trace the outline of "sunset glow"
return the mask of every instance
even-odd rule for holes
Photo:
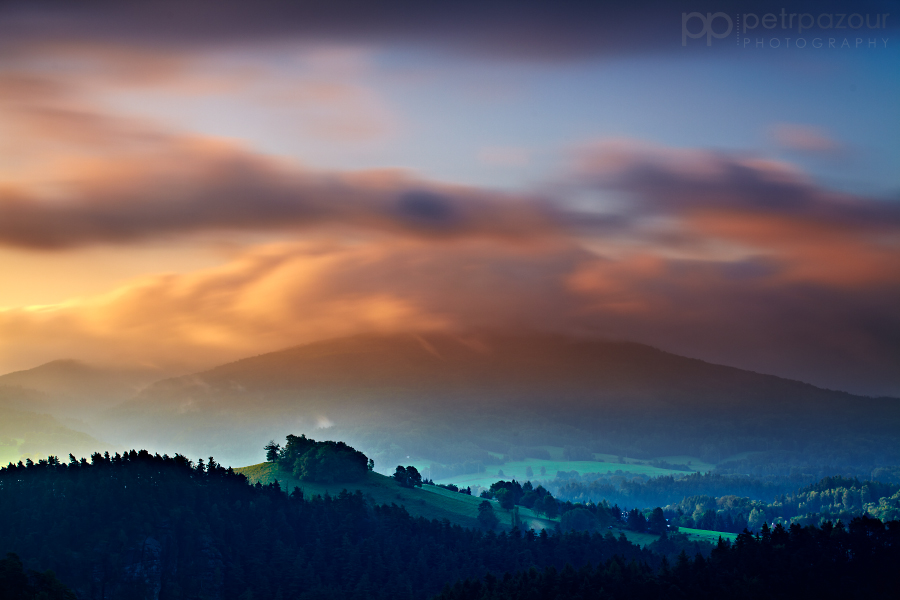
[[[99,364],[141,364],[175,374],[309,341],[368,331],[464,331],[482,328],[533,329],[644,342],[681,354],[865,394],[900,394],[900,204],[900,87],[898,46],[813,51],[680,46],[680,9],[649,12],[645,22],[623,9],[586,23],[575,12],[541,15],[529,5],[510,20],[476,12],[446,28],[442,9],[376,15],[371,8],[343,21],[325,9],[278,18],[270,2],[247,14],[239,3],[223,3],[218,21],[203,24],[175,3],[153,10],[100,2],[82,14],[70,3],[22,3],[0,10],[0,373],[70,356]],[[104,18],[82,18],[96,8]]]

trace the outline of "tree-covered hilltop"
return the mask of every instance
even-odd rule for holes
[[[386,598],[427,598],[458,579],[546,566],[598,564],[616,554],[654,570],[661,563],[659,556],[620,537],[578,534],[553,535],[516,531],[496,534],[412,517],[400,506],[373,506],[359,493],[305,497],[298,489],[289,494],[277,484],[251,486],[244,477],[210,460],[194,464],[183,456],[168,457],[133,451],[121,456],[93,454],[92,460],[61,462],[55,458],[0,469],[0,513],[5,517],[0,532],[0,552],[16,552],[28,568],[51,569],[83,598],[132,599],[216,598],[223,600],[254,598]]]
[[[268,460],[275,462],[283,469],[304,481],[322,482],[331,483],[360,481],[372,466],[372,461],[362,453],[341,441],[324,441],[318,442],[305,436],[288,435],[283,449],[273,442],[266,446]]]

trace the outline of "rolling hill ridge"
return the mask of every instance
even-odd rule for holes
[[[630,456],[701,455],[710,462],[745,451],[779,450],[802,451],[812,445],[841,447],[833,441],[849,437],[886,457],[900,447],[900,401],[888,398],[868,398],[675,355],[640,344],[535,333],[515,334],[490,332],[466,335],[426,334],[363,335],[323,341],[240,360],[203,372],[156,382],[106,416],[119,432],[160,442],[191,446],[195,441],[227,458],[238,445],[258,447],[270,438],[323,428],[374,455],[397,457],[415,455],[449,464],[490,459],[485,453],[507,453],[511,448],[545,445],[590,447],[595,452],[624,453]],[[257,456],[242,454],[235,462],[252,463]],[[825,460],[836,460],[826,446]]]

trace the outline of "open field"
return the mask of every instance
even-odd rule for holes
[[[680,527],[679,532],[688,534],[689,539],[717,543],[719,538],[720,537],[733,542],[739,535],[734,533],[703,530]]]
[[[335,495],[346,489],[350,491],[360,490],[366,497],[378,504],[395,504],[405,506],[410,515],[433,519],[447,519],[453,523],[468,527],[477,527],[478,506],[482,499],[428,485],[414,489],[400,487],[392,478],[375,473],[368,473],[366,479],[361,482],[328,484],[300,481],[270,462],[235,469],[249,478],[251,482],[271,483],[277,480],[283,489],[290,490],[298,486],[307,496],[328,494]],[[550,521],[538,517],[526,509],[520,509],[520,516],[529,526],[537,529],[551,525]],[[502,524],[509,525],[511,515],[494,503],[496,513]]]
[[[459,486],[480,486],[486,488],[498,480],[539,481],[554,479],[558,471],[569,472],[574,471],[583,476],[589,473],[635,475],[642,475],[651,477],[664,476],[683,476],[695,472],[707,472],[715,469],[715,464],[706,462],[696,457],[683,455],[658,457],[653,459],[639,459],[608,454],[594,453],[593,460],[573,461],[565,460],[563,456],[564,448],[556,446],[538,446],[549,453],[550,459],[527,458],[524,460],[507,462],[500,465],[488,465],[483,473],[473,473],[441,478],[433,478],[436,483],[453,483]],[[434,461],[420,457],[414,457],[404,461],[405,466],[412,465],[427,476]],[[693,471],[660,468],[650,464],[654,459],[673,464],[688,465]],[[532,470],[532,476],[525,474],[529,466]],[[490,452],[494,457],[501,458],[502,454]],[[742,454],[728,459],[742,458]]]
[[[584,461],[546,460],[529,458],[523,461],[508,462],[501,465],[489,465],[485,472],[466,474],[439,479],[435,479],[435,483],[453,483],[459,486],[481,486],[486,488],[498,480],[536,481],[553,479],[559,471],[575,471],[582,475],[588,473],[614,474],[618,472],[651,476],[670,475],[680,476],[690,473],[682,471],[663,469],[643,464],[610,462]],[[426,473],[426,469],[430,468],[431,462],[423,459],[410,459],[407,463]],[[532,469],[533,475],[529,477],[526,473],[528,466]],[[542,466],[545,471],[542,476],[541,472]]]
[[[648,459],[641,459],[596,453],[592,461],[568,461],[563,458],[564,448],[555,446],[539,446],[550,454],[550,459],[527,458],[521,461],[512,461],[497,465],[487,465],[485,472],[464,474],[441,478],[434,478],[435,483],[444,484],[452,483],[462,487],[478,487],[487,488],[498,480],[516,480],[521,482],[530,481],[537,482],[554,479],[558,471],[569,472],[574,471],[582,476],[590,473],[608,475],[642,475],[650,477],[667,476],[681,477],[696,472],[705,473],[715,469],[716,464],[704,461],[698,457],[685,455],[665,456]],[[419,457],[414,457],[404,461],[405,466],[413,465],[427,477],[433,461]],[[649,464],[656,460],[663,461],[671,464],[688,465],[692,470],[688,471],[660,468]],[[727,457],[723,461],[744,459],[756,452],[746,452]],[[526,472],[529,466],[533,472],[530,477]],[[490,452],[494,457],[501,458],[501,454]]]

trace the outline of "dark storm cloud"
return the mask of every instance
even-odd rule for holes
[[[863,265],[890,254],[889,239],[900,231],[900,205],[895,202],[840,194],[821,188],[785,164],[706,151],[671,149],[630,143],[606,143],[584,152],[576,175],[558,186],[548,186],[539,194],[511,194],[416,180],[394,171],[343,173],[312,170],[259,155],[241,148],[154,132],[135,133],[127,124],[76,111],[54,122],[53,131],[109,144],[107,155],[95,168],[76,177],[60,175],[64,187],[49,200],[25,186],[0,189],[0,245],[60,249],[103,243],[127,244],[157,237],[217,230],[270,231],[305,230],[336,227],[435,238],[485,237],[525,240],[580,235],[610,239],[628,238],[659,246],[697,245],[713,237],[779,249],[789,242],[794,256],[802,246],[805,259],[825,255],[839,244],[852,254],[864,248]],[[573,188],[624,195],[629,201],[613,210],[596,212],[573,209],[566,199]],[[661,216],[678,220],[680,228],[648,231],[642,223]],[[141,139],[136,151],[127,145]]]
[[[733,0],[614,2],[540,2],[532,0],[491,2],[478,1],[452,2],[338,0],[334,1],[260,0],[165,0],[123,2],[118,0],[30,0],[5,3],[0,10],[0,40],[9,47],[29,43],[120,42],[197,47],[293,40],[316,42],[379,44],[411,44],[415,46],[441,48],[474,55],[537,60],[565,60],[607,55],[640,54],[681,49],[681,15],[686,12],[722,12],[732,15],[749,12],[779,12],[781,5],[761,9],[758,3]],[[878,0],[852,2],[797,0],[782,4],[793,13],[853,12],[877,14],[890,13],[896,3]],[[896,19],[887,23],[893,30]]]
[[[143,164],[136,173],[133,165],[118,165],[131,173],[126,182],[115,178],[115,166],[110,166],[109,179],[87,182],[62,201],[44,201],[9,191],[0,191],[0,244],[30,248],[61,249],[101,243],[130,243],[163,236],[213,230],[276,231],[348,227],[414,236],[532,238],[549,233],[556,227],[549,213],[539,203],[463,188],[452,188],[418,183],[390,173],[370,172],[348,177],[333,174],[283,170],[252,156],[214,152],[208,156],[194,151],[188,155],[171,155],[154,165]],[[187,169],[176,166],[180,162],[191,166]]]
[[[819,186],[788,163],[711,151],[668,149],[627,142],[602,143],[581,153],[576,177],[586,186],[604,190],[613,190],[627,194],[629,204],[621,208],[622,214],[638,218],[644,215],[671,215],[684,217],[715,213],[764,217],[785,220],[854,235],[865,232],[896,232],[900,226],[900,203],[886,199],[882,200],[835,192]]]
[[[645,50],[640,44],[658,45],[669,28],[671,40],[677,37],[680,22],[676,17],[671,25],[664,16],[674,11],[664,10],[665,2],[646,3],[642,10],[601,2],[568,3],[524,2],[426,2],[416,1],[374,2],[342,0],[332,2],[201,0],[187,1],[123,2],[99,1],[21,2],[7,5],[4,10],[4,39],[22,41],[33,39],[61,42],[86,39],[186,46],[206,46],[291,40],[367,44],[394,43],[424,45],[509,57],[554,58],[585,56],[603,52]]]

